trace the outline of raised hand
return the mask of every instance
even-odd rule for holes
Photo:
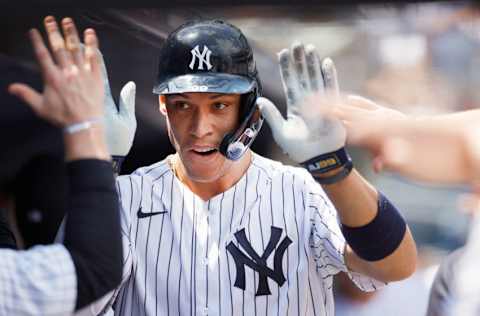
[[[119,104],[118,109],[113,99],[109,83],[108,74],[105,65],[103,55],[98,51],[100,59],[105,93],[105,117],[106,139],[109,152],[114,158],[125,157],[129,152],[132,146],[136,130],[137,124],[135,113],[135,100],[136,88],[135,83],[131,81],[124,85],[120,93]]]
[[[63,18],[61,25],[65,38],[61,35],[56,20],[50,16],[44,19],[44,24],[53,56],[48,51],[38,30],[32,28],[30,35],[36,58],[40,66],[44,83],[44,89],[41,94],[27,85],[19,83],[10,84],[9,91],[27,103],[38,116],[60,127],[66,127],[83,122],[93,122],[99,120],[103,117],[103,111],[104,89],[99,58],[96,52],[98,48],[98,42],[94,29],[85,29],[84,36],[85,50],[81,49],[79,37],[75,26],[71,18]]]
[[[260,98],[258,103],[263,115],[271,127],[275,141],[293,160],[302,163],[321,155],[339,150],[345,145],[346,133],[344,128],[339,120],[325,115],[319,107],[332,105],[339,96],[339,91],[336,71],[332,60],[328,58],[321,61],[314,46],[308,44],[306,48],[300,43],[295,43],[290,50],[284,49],[279,54],[279,62],[283,86],[287,100],[287,120],[284,119],[276,107],[268,99]],[[319,103],[319,98],[323,99]]]

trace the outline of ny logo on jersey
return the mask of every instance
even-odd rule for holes
[[[245,290],[245,265],[259,273],[259,281],[256,296],[271,294],[268,283],[268,277],[274,281],[281,287],[286,280],[283,271],[282,264],[284,255],[287,248],[293,241],[287,236],[279,243],[282,233],[282,229],[277,227],[271,226],[271,236],[266,248],[261,256],[258,255],[246,238],[245,229],[240,230],[234,234],[237,241],[243,249],[250,257],[249,257],[242,251],[231,241],[226,248],[230,253],[234,259],[236,268],[236,277],[234,285],[240,289]],[[267,260],[275,249],[274,259],[273,262],[274,266],[273,270],[267,266]]]
[[[199,45],[196,45],[191,51],[192,57],[191,61],[189,65],[189,68],[193,70],[195,65],[196,60],[198,59],[198,65],[197,70],[203,70],[204,64],[206,65],[207,69],[208,70],[209,70],[213,67],[210,62],[211,51],[209,49],[206,45],[203,46],[203,50],[204,51],[200,52]]]

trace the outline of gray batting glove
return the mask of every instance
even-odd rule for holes
[[[257,101],[262,113],[272,130],[275,141],[291,158],[297,162],[302,163],[320,155],[336,151],[344,147],[346,140],[346,130],[338,119],[326,117],[314,102],[318,102],[321,97],[333,102],[339,95],[339,91],[335,66],[329,57],[321,61],[314,46],[308,44],[305,49],[303,44],[295,42],[290,50],[284,49],[278,55],[282,81],[287,101],[287,120],[284,119],[274,104],[267,99],[261,98]],[[320,106],[325,106],[322,101]]]
[[[115,103],[112,96],[107,73],[103,57],[101,53],[99,52],[101,56],[103,79],[104,77],[105,97],[105,116],[106,138],[109,151],[112,157],[125,157],[129,152],[132,146],[137,125],[135,114],[135,101],[136,87],[135,83],[131,81],[124,85],[120,93],[119,104],[118,109]]]

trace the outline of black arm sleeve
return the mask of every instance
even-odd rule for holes
[[[78,292],[76,306],[77,310],[100,298],[119,285],[121,281],[122,271],[122,250],[119,211],[119,203],[115,187],[111,162],[91,159],[74,161],[67,164],[67,169],[70,185],[70,200],[66,223],[64,244],[71,254],[76,271]]]
[[[3,208],[0,207],[0,248],[4,248],[17,249],[16,241],[14,235],[10,229],[7,218],[7,210]]]

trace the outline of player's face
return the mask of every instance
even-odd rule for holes
[[[217,180],[228,172],[234,163],[223,156],[219,151],[219,147],[224,135],[236,128],[239,122],[240,100],[240,95],[232,94],[202,93],[185,93],[165,96],[160,96],[160,109],[167,117],[168,132],[171,142],[179,156],[186,174],[191,180],[199,182],[211,182]]]

